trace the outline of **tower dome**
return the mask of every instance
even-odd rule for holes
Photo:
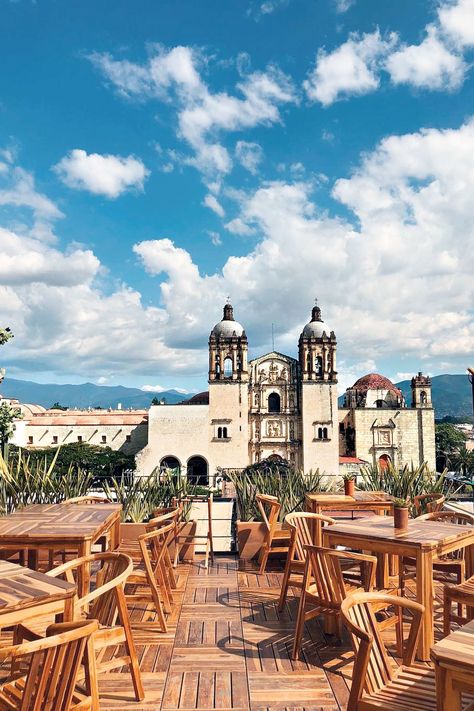
[[[330,334],[330,330],[326,323],[322,319],[321,314],[321,310],[319,306],[315,305],[312,310],[312,317],[310,322],[306,324],[301,335],[305,338],[322,338],[324,332],[328,338]]]
[[[244,333],[244,329],[242,325],[234,319],[233,312],[233,306],[228,302],[224,307],[222,320],[216,324],[212,330],[211,334],[217,338],[221,337],[230,338],[234,336],[241,337]]]

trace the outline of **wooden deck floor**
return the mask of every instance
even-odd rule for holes
[[[291,596],[284,612],[276,610],[282,574],[276,571],[259,576],[252,565],[240,569],[237,557],[217,557],[215,563],[207,572],[199,562],[180,566],[177,603],[170,619],[170,632],[165,635],[148,630],[146,624],[139,625],[144,612],[136,609],[131,611],[146,694],[144,702],[134,702],[129,673],[126,668],[100,678],[101,709],[117,709],[141,711],[208,709],[252,711],[307,711],[344,709],[347,703],[352,665],[352,654],[347,638],[342,644],[325,636],[320,619],[312,620],[306,628],[301,661],[291,662],[290,655],[297,605],[297,599]]]

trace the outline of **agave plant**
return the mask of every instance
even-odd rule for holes
[[[288,513],[303,509],[306,494],[316,491],[325,490],[324,477],[317,471],[304,474],[286,464],[266,460],[262,462],[248,467],[244,470],[227,470],[226,475],[235,486],[238,512],[238,518],[242,521],[262,520],[256,501],[256,493],[276,496],[281,504],[280,517],[281,521]]]
[[[432,493],[443,493],[447,499],[454,493],[453,487],[446,479],[446,470],[439,476],[425,464],[416,467],[406,465],[399,469],[392,464],[384,467],[370,466],[361,468],[361,476],[358,483],[360,489],[368,491],[383,491],[396,499],[408,500],[412,502],[417,495]]]

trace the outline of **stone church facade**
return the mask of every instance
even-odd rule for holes
[[[320,308],[316,305],[299,338],[297,359],[275,351],[248,361],[248,340],[243,326],[235,320],[232,306],[226,303],[222,320],[215,325],[209,337],[209,392],[202,393],[179,405],[156,405],[149,410],[147,444],[137,455],[138,472],[148,474],[157,466],[177,466],[204,481],[219,468],[241,468],[269,457],[284,459],[306,472],[317,469],[329,475],[336,476],[349,464],[384,464],[391,462],[398,466],[426,463],[435,468],[434,413],[431,400],[431,381],[420,373],[412,381],[412,402],[408,408],[401,392],[385,376],[370,374],[358,380],[346,393],[343,407],[338,406],[336,358],[336,336],[323,321]]]

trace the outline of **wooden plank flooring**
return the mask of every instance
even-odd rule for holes
[[[209,709],[243,711],[332,711],[346,708],[351,676],[353,655],[346,637],[341,644],[331,637],[325,636],[321,619],[313,619],[305,628],[301,659],[294,663],[290,658],[298,599],[290,593],[285,609],[281,614],[277,608],[282,574],[276,570],[261,576],[257,574],[254,565],[239,565],[237,557],[218,557],[207,572],[200,562],[180,566],[173,613],[168,618],[169,630],[167,634],[160,633],[153,625],[153,618],[148,610],[135,607],[130,611],[146,695],[143,702],[135,702],[128,667],[104,675],[99,678],[102,711],[160,711]]]

